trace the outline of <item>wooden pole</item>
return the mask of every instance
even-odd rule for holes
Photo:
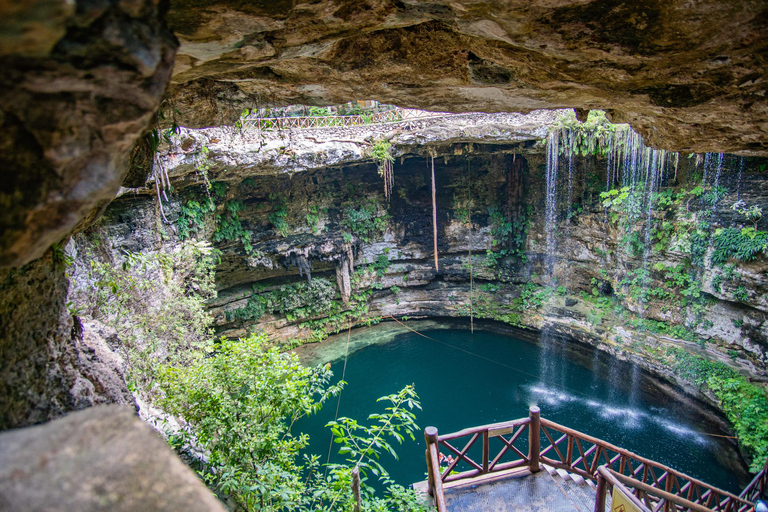
[[[355,501],[354,512],[361,512],[362,508],[361,493],[360,484],[359,467],[355,466],[352,471],[352,490]]]
[[[530,422],[528,427],[529,429],[529,451],[528,455],[529,463],[529,469],[532,474],[540,471],[540,466],[539,462],[540,454],[540,409],[536,406],[531,406],[529,409],[529,414]]]
[[[596,492],[595,507],[594,512],[605,512],[605,507],[607,487],[607,482],[601,473],[598,473],[598,476]]]
[[[431,158],[431,169],[432,191],[432,205],[433,227],[434,260],[436,273],[438,272],[438,245],[437,219],[436,196],[436,188],[434,164],[434,155]]]
[[[435,506],[438,512],[446,512],[446,507],[439,464],[438,445],[439,440],[437,427],[430,427],[425,428],[425,439],[427,446],[427,462],[429,470],[429,494],[433,497]]]

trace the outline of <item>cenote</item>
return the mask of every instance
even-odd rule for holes
[[[382,412],[383,406],[375,400],[414,383],[423,409],[416,414],[419,427],[435,426],[444,434],[468,427],[526,417],[530,405],[539,405],[543,417],[601,439],[667,465],[726,490],[737,491],[748,477],[735,445],[728,442],[711,413],[693,401],[670,396],[662,384],[633,364],[618,360],[595,349],[576,342],[552,338],[543,342],[495,330],[491,324],[473,332],[450,323],[436,328],[434,323],[420,326],[418,322],[412,324],[419,333],[381,326],[353,331],[346,371],[343,356],[331,362],[335,380],[341,379],[343,371],[348,384],[341,395],[339,415],[363,421],[373,412]],[[419,436],[396,447],[399,461],[383,455],[382,462],[396,482],[407,485],[425,478],[424,439]],[[336,399],[331,399],[319,414],[299,422],[296,429],[312,436],[309,451],[327,457],[331,433],[324,426],[335,415]],[[326,343],[335,345],[336,355],[345,348],[347,337],[345,333]],[[303,355],[314,363],[320,362],[324,355]],[[342,461],[334,446],[332,461]]]

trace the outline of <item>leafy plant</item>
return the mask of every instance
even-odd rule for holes
[[[719,362],[712,362],[681,349],[668,349],[667,355],[671,356],[673,366],[677,374],[702,389],[711,391],[718,399],[724,412],[733,425],[740,444],[752,457],[751,471],[758,472],[763,466],[768,456],[768,397],[765,390],[749,381],[734,370]]]
[[[753,205],[750,207],[748,207],[745,201],[741,200],[733,204],[732,207],[733,210],[744,215],[748,221],[752,222],[755,229],[757,228],[757,224],[762,218],[762,208],[757,205]]]
[[[170,253],[138,253],[124,252],[119,260],[91,258],[87,268],[80,270],[88,278],[73,283],[70,293],[70,309],[97,320],[115,329],[120,343],[118,349],[127,364],[127,380],[130,388],[151,399],[157,391],[152,387],[161,364],[193,364],[211,351],[211,327],[213,319],[205,306],[205,301],[215,296],[214,280],[215,251],[205,242],[187,241],[175,251]]]
[[[223,213],[219,214],[216,218],[216,223],[217,227],[212,238],[215,243],[226,241],[241,242],[246,254],[252,254],[254,250],[251,244],[251,232],[245,229],[242,224],[239,214],[245,207],[244,203],[239,200],[231,200],[225,204]]]
[[[752,227],[739,229],[732,227],[727,228],[720,228],[716,230],[713,238],[714,250],[711,257],[712,264],[722,265],[732,257],[742,261],[751,261],[757,258],[760,253],[768,249],[768,232],[759,231]]]
[[[274,193],[270,193],[269,198],[272,202],[273,211],[268,217],[270,222],[278,233],[283,237],[287,236],[290,228],[286,220],[288,214],[288,210],[286,200]]]
[[[166,366],[161,374],[160,385],[165,393],[161,403],[167,411],[184,418],[190,429],[179,432],[184,440],[203,449],[206,455],[201,473],[209,485],[226,493],[247,510],[292,508],[306,501],[306,487],[300,476],[303,466],[297,463],[298,452],[308,444],[308,437],[304,434],[294,435],[290,428],[300,418],[318,411],[326,399],[338,393],[342,384],[330,386],[331,372],[327,366],[310,369],[302,366],[295,355],[268,348],[266,335],[259,334],[237,341],[222,339],[215,354],[193,366]]]
[[[341,223],[342,227],[358,237],[363,242],[370,243],[383,234],[386,228],[388,218],[389,214],[385,212],[381,214],[376,202],[372,200],[358,208],[352,207],[346,209]]]

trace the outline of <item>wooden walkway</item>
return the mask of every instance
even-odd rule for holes
[[[593,512],[595,505],[595,487],[594,483],[579,476],[544,465],[541,472],[531,474],[526,468],[514,470],[488,478],[481,477],[470,483],[464,483],[444,489],[444,493],[447,512],[474,512],[478,511],[501,512]],[[426,494],[427,483],[421,482],[413,486]],[[610,502],[606,506],[606,512],[610,510]]]
[[[768,483],[768,463],[739,496],[722,490],[661,464],[595,438],[540,417],[539,407],[531,406],[528,418],[469,428],[453,433],[440,435],[436,427],[426,427],[425,432],[428,481],[414,488],[423,490],[431,497],[438,512],[480,510],[496,511],[513,510],[592,511],[606,509],[612,492],[617,491],[637,510],[648,512],[685,510],[699,512],[753,512],[755,499],[765,494]]]

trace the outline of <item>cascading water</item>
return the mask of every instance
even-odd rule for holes
[[[547,141],[546,199],[545,206],[545,227],[546,253],[544,259],[544,285],[551,286],[555,283],[553,274],[556,248],[557,201],[557,184],[559,165],[559,156],[560,134],[559,130],[553,130],[548,134]],[[540,342],[543,356],[540,360],[540,375],[543,382],[548,382],[557,378],[558,371],[554,366],[558,358],[555,352],[558,345],[552,336],[549,326],[545,324],[542,328],[540,336]]]
[[[547,138],[547,159],[546,182],[545,228],[546,244],[546,253],[545,260],[547,276],[549,280],[546,284],[551,284],[552,274],[554,263],[554,258],[556,247],[556,236],[555,232],[556,228],[557,212],[557,182],[559,162],[559,131],[555,130],[550,132]]]
[[[742,155],[740,158],[738,175],[737,190],[737,200],[740,200],[741,185],[745,163],[745,159]]]

